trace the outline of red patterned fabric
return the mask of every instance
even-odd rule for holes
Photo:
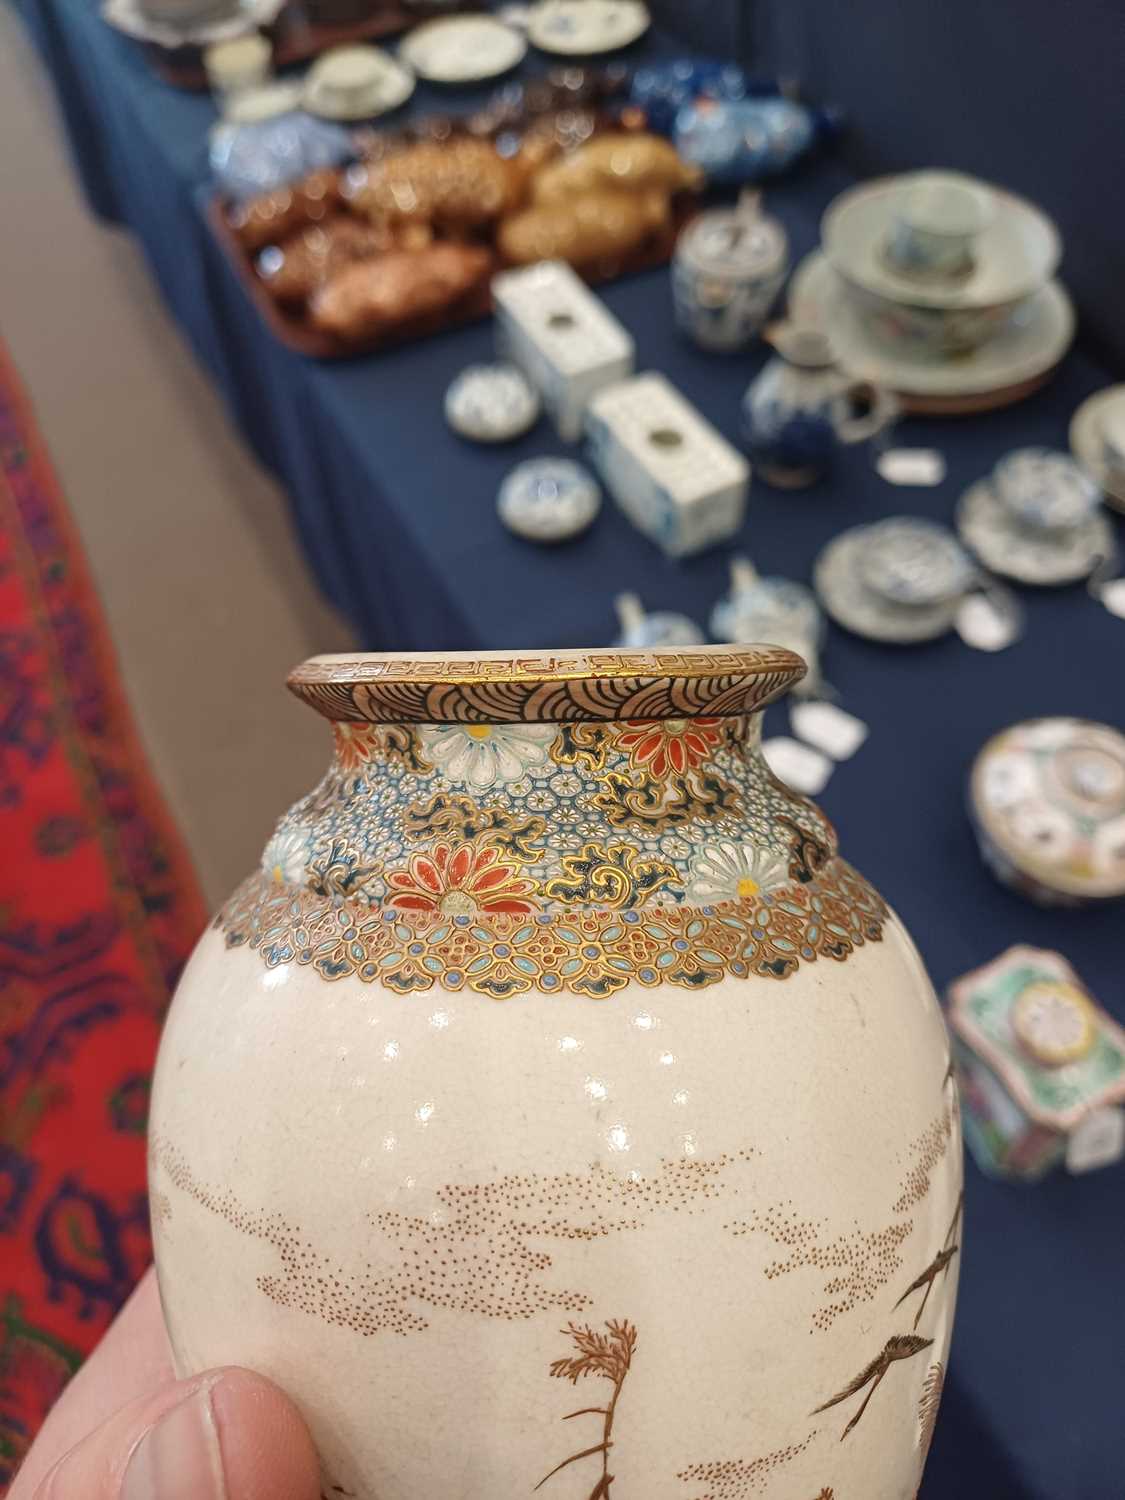
[[[114,655],[78,537],[18,378],[0,347],[0,1490],[2,1494],[52,1401],[103,1331],[150,1258],[144,1137],[149,1084],[160,1022],[176,977],[207,917],[193,871],[151,776],[121,689]]]

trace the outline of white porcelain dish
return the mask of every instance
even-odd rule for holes
[[[611,51],[630,45],[649,29],[650,17],[647,6],[636,0],[543,0],[531,9],[528,21],[528,39],[540,50],[563,56],[588,56]]]
[[[499,76],[517,65],[527,52],[527,42],[521,33],[492,16],[471,14],[442,17],[418,26],[403,39],[398,50],[399,59],[419,77],[431,82],[452,84],[482,81]]]

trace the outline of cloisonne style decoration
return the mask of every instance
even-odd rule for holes
[[[952,1321],[960,1243],[960,1124],[941,1015],[915,950],[893,913],[842,857],[824,814],[772,777],[760,755],[760,711],[801,679],[803,662],[782,647],[745,647],[489,656],[318,658],[293,672],[290,688],[331,721],[336,753],[324,781],[282,818],[257,870],[222,909],[188,969],[168,1019],[154,1088],[150,1151],[159,1279],[178,1367],[185,1372],[232,1361],[262,1369],[291,1391],[310,1420],[324,1461],[324,1494],[402,1500],[450,1492],[589,1500],[633,1492],[686,1500],[857,1493],[878,1500],[914,1493],[936,1411]]]

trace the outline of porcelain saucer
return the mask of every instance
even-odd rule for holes
[[[527,540],[542,543],[560,542],[579,535],[592,524],[601,506],[601,490],[590,472],[571,460],[560,458],[538,458],[521,463],[505,477],[498,492],[497,509],[500,519],[508,529]]]
[[[1111,523],[1106,515],[1099,511],[1082,524],[1064,531],[1045,531],[1019,525],[994,492],[987,478],[971,486],[962,496],[957,507],[957,528],[963,542],[989,571],[1024,584],[1039,586],[1065,585],[1088,577],[1101,561],[1114,555],[1115,543]]]
[[[528,22],[528,38],[540,50],[563,56],[586,56],[612,51],[629,45],[645,33],[650,25],[650,16],[646,5],[637,0],[541,0],[532,9]]]
[[[470,365],[456,377],[447,390],[444,403],[445,416],[451,427],[462,437],[482,443],[501,443],[511,441],[528,431],[538,418],[541,408],[539,395],[519,368],[511,363]]]
[[[998,335],[972,353],[949,360],[920,360],[891,352],[865,331],[839,278],[822,252],[814,251],[800,264],[791,283],[789,297],[790,317],[822,328],[829,334],[844,369],[896,394],[907,411],[926,414],[959,414],[988,410],[1018,401],[1041,385],[1066,353],[1074,336],[1075,318],[1071,301],[1059,282],[1051,282],[1027,301]]]
[[[1072,419],[1069,431],[1069,444],[1074,455],[1103,491],[1107,505],[1125,513],[1125,479],[1112,479],[1100,455],[1099,421],[1110,406],[1125,406],[1125,385],[1115,385],[1097,392],[1079,406]]]
[[[841,533],[824,547],[814,563],[814,585],[821,603],[836,623],[856,634],[875,641],[900,644],[912,644],[938,638],[952,629],[962,595],[932,603],[911,605],[898,603],[873,589],[864,577],[864,565],[874,527],[858,526]]]
[[[374,118],[400,107],[414,93],[415,81],[413,74],[382,49],[364,44],[335,48],[325,53],[313,64],[306,78],[302,104],[308,113],[337,122],[355,122]],[[353,91],[351,97],[345,97],[345,91]]]
[[[469,83],[495,78],[516,66],[526,54],[527,44],[522,34],[497,18],[485,15],[466,15],[438,18],[418,26],[405,37],[398,48],[398,57],[419,77],[434,83]]]
[[[135,0],[104,0],[101,11],[102,17],[111,27],[137,40],[150,42],[165,48],[177,48],[187,45],[202,47],[244,35],[252,30],[270,27],[277,19],[286,0],[240,0],[233,13],[201,16],[194,21],[161,21],[146,15]]]

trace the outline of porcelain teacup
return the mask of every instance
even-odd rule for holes
[[[1066,532],[1080,526],[1094,515],[1100,505],[1101,495],[1097,485],[1069,455],[1046,448],[1029,447],[1015,450],[999,461],[992,473],[992,491],[1013,521],[1021,527],[1040,532]]]
[[[968,275],[973,268],[973,243],[989,225],[994,211],[991,195],[984,187],[957,173],[934,172],[919,175],[906,193],[893,221],[885,252],[888,264],[900,274],[919,279],[952,279]]]
[[[384,76],[378,57],[366,47],[346,47],[324,55],[312,71],[310,79],[322,104],[337,113],[358,113],[376,104],[382,91]]]

